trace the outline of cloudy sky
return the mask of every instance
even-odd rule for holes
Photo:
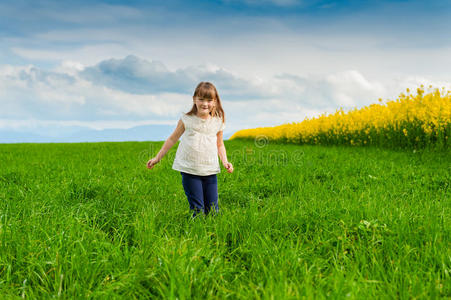
[[[393,99],[407,88],[414,89],[422,84],[451,88],[451,1],[347,1],[298,0],[140,1],[15,1],[0,1],[0,142],[127,140],[165,140],[175,127],[181,113],[191,109],[193,90],[200,81],[210,81],[217,87],[226,113],[225,139],[240,129],[297,122],[342,108],[347,110],[377,102],[378,98]]]

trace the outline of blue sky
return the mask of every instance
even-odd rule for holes
[[[164,140],[175,125],[181,113],[190,109],[192,92],[199,81],[211,81],[218,89],[227,115],[225,137],[240,129],[275,125],[298,121],[340,108],[349,109],[376,103],[378,98],[392,99],[407,88],[413,89],[421,84],[451,88],[449,72],[451,65],[451,1],[315,1],[273,0],[169,1],[0,1],[0,105],[0,142],[23,141],[41,141],[124,140],[130,129],[130,139],[139,139],[137,128],[143,129],[142,140]],[[86,134],[90,130],[97,134]]]

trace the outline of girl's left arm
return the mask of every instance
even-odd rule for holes
[[[229,160],[227,158],[226,149],[223,140],[223,131],[219,131],[217,134],[217,142],[218,154],[221,160],[223,165],[227,170],[229,173],[233,172],[233,167],[231,163],[227,161]]]

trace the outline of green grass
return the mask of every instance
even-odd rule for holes
[[[145,169],[146,161],[158,152],[163,143],[134,142],[71,144],[0,144],[0,294],[8,298],[96,298],[105,299],[126,298],[240,298],[288,299],[307,298],[451,298],[451,156],[449,152],[399,151],[365,147],[332,147],[265,144],[256,145],[251,141],[226,141],[227,153],[236,170],[230,175],[223,170],[218,176],[220,215],[190,219],[189,206],[182,186],[180,173],[171,169],[176,147],[152,170]]]

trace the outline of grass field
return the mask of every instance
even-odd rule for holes
[[[236,170],[230,175],[223,170],[218,176],[220,215],[191,219],[179,172],[171,169],[176,147],[152,170],[145,169],[146,161],[158,152],[163,143],[135,142],[71,144],[0,144],[0,293],[3,297],[48,298],[179,298],[281,299],[300,298],[451,298],[451,156],[449,152],[399,151],[367,147],[278,145],[235,140],[225,142],[229,159]]]

